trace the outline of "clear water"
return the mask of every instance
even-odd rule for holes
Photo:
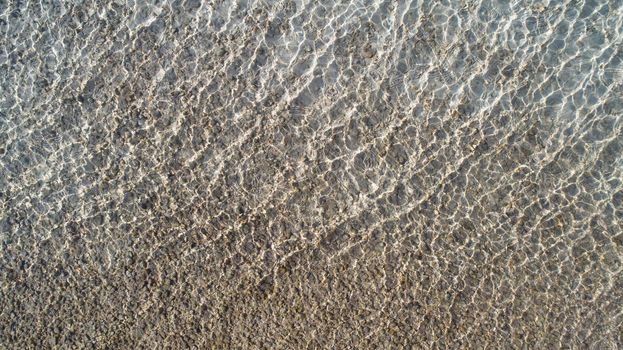
[[[623,343],[623,183],[623,48],[623,4],[619,1],[261,1],[0,1],[0,348],[39,348],[353,348],[620,348]]]

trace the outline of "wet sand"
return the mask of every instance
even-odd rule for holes
[[[76,349],[195,348],[206,349],[485,349],[615,349],[623,347],[623,47],[623,4],[616,1],[271,1],[51,1],[0,1],[0,349]]]

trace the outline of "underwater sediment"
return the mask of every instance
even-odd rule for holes
[[[367,1],[153,1],[0,1],[0,347],[10,349],[77,348],[203,348],[226,349],[572,348],[617,349],[623,345],[623,123],[623,3],[616,1]]]

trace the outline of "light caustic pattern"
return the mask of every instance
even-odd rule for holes
[[[0,347],[7,348],[189,348],[461,348],[621,348],[623,324],[623,144],[621,115],[623,90],[623,4],[615,0],[527,1],[170,1],[0,1]]]

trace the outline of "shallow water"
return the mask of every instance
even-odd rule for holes
[[[294,1],[216,1],[0,2],[0,342],[1,348],[356,348],[580,348],[613,349],[623,347],[623,120],[623,3],[616,1]]]

